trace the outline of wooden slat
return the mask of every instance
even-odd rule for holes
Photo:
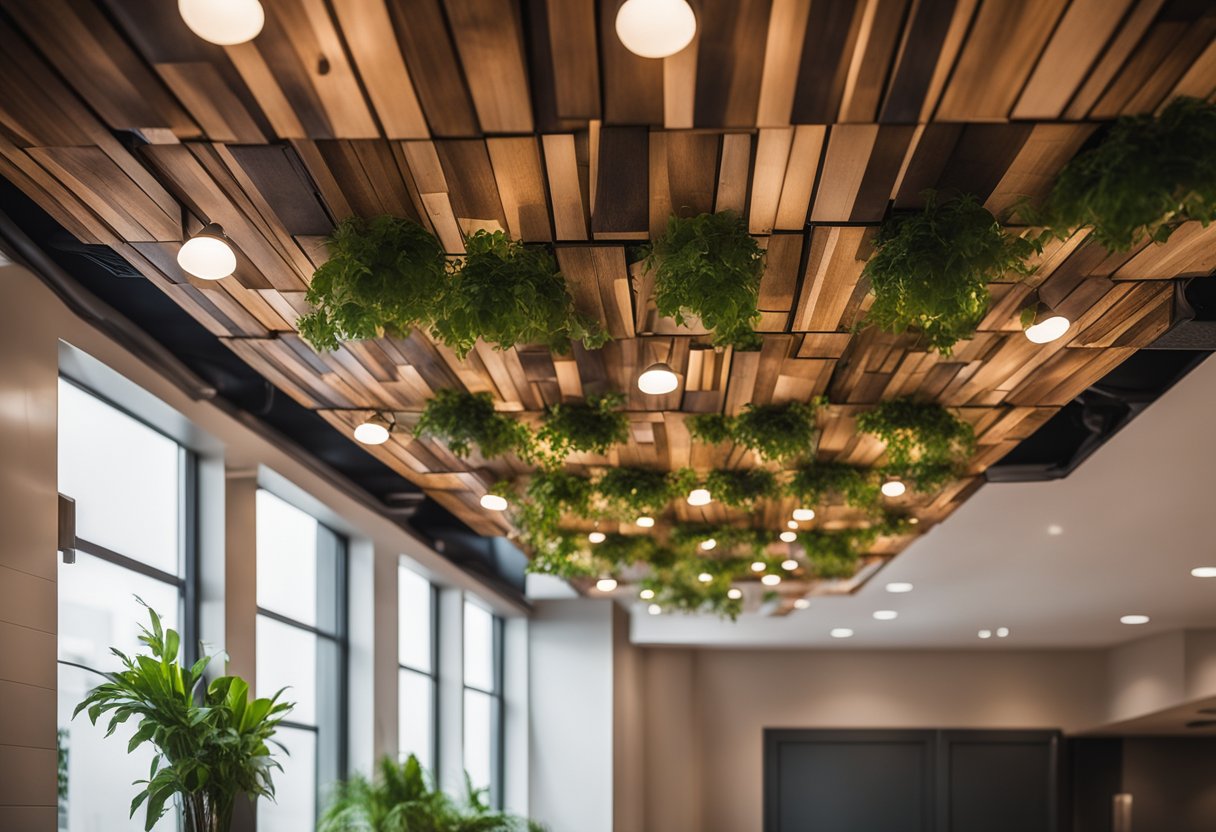
[[[809,255],[792,329],[800,331],[834,332],[851,324],[842,319],[860,278],[865,263],[857,256],[869,233],[865,228],[830,226],[816,226],[811,233]]]
[[[867,123],[875,120],[886,82],[890,65],[901,34],[904,15],[910,0],[866,0],[858,34],[858,40],[846,78],[839,117],[840,122],[856,122]]]
[[[798,79],[798,72],[811,4],[810,0],[772,0],[756,119],[756,127],[783,127],[789,125]]]
[[[593,235],[596,239],[644,239],[648,234],[649,222],[647,161],[649,156],[647,130],[640,128],[604,128],[600,135],[595,195],[593,199],[591,223]]]
[[[522,33],[516,4],[508,0],[445,0],[445,7],[463,67],[465,77],[482,129],[488,133],[512,133],[531,132],[533,123],[527,76],[523,53]]]
[[[568,119],[591,119],[600,117],[600,86],[595,5],[591,0],[545,0],[548,22],[549,44],[552,60],[557,116]]]
[[[799,125],[795,130],[780,195],[774,227],[781,230],[800,230],[805,226],[827,130],[825,126],[811,125]]]
[[[847,222],[852,216],[857,197],[867,170],[867,165],[879,134],[879,125],[836,125],[830,131],[823,169],[811,214],[811,222]]]
[[[468,90],[461,80],[461,70],[447,27],[440,0],[388,0],[393,19],[394,29],[430,129],[438,137],[464,137],[478,135],[479,127]]]
[[[549,221],[549,213],[543,172],[536,140],[530,137],[513,138],[490,138],[486,143],[508,229],[514,237],[530,242],[547,242],[553,239]]]
[[[412,81],[394,32],[386,0],[334,0],[334,8],[344,37],[386,136],[391,139],[424,139],[429,137],[429,131]]]
[[[864,3],[859,0],[834,0],[830,2],[812,2],[801,57],[798,80],[793,103],[792,121],[796,123],[828,124],[836,122],[850,65],[864,14]]]
[[[587,198],[581,184],[574,137],[569,135],[545,135],[542,139],[548,185],[552,198],[555,231],[557,240],[587,240]]]
[[[746,134],[726,134],[723,138],[714,211],[731,211],[741,215],[745,210],[751,151],[751,137]]]
[[[794,128],[770,128],[760,130],[753,170],[753,180],[749,216],[749,232],[753,234],[769,234],[775,225],[780,202],[781,186],[784,180],[795,131]]]
[[[608,125],[662,125],[664,117],[663,86],[663,65],[661,61],[642,58],[628,51],[614,34],[617,4],[600,2],[598,6],[600,11],[599,20],[603,98],[603,122]],[[603,33],[614,33],[608,37]]]
[[[770,0],[701,0],[698,21],[697,71],[695,101],[695,124],[702,127],[751,127],[755,125],[757,101],[760,91],[768,26]]]

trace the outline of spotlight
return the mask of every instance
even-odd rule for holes
[[[395,420],[382,413],[378,412],[354,428],[353,436],[358,442],[368,445],[381,445],[388,441],[391,432],[395,426]]]
[[[779,538],[782,542],[789,543],[794,543],[797,539],[797,533],[792,531],[784,531],[780,533]]]
[[[881,493],[885,496],[893,498],[902,496],[906,491],[906,486],[901,480],[893,479],[883,483],[881,487]]]
[[[210,223],[183,244],[177,253],[177,262],[184,271],[197,278],[208,280],[220,280],[233,274],[237,265],[235,253],[221,226],[215,223]]]
[[[793,605],[795,609],[804,610],[810,607],[810,600],[806,598],[799,598],[795,600]]]
[[[751,564],[751,570],[754,572],[761,572],[765,571],[767,567],[765,563],[760,561],[756,561]]]
[[[701,550],[706,551],[710,551],[714,549],[717,544],[715,538],[708,538],[699,544]]]
[[[784,570],[789,571],[793,571],[797,569],[799,565],[797,561],[792,559],[786,559],[781,565]]]
[[[736,588],[732,588],[728,590],[727,597],[732,600],[738,600],[742,598],[743,594],[742,590]]]
[[[651,604],[648,608],[648,613],[653,616],[661,615],[662,611],[662,607],[658,604]]]
[[[775,586],[780,584],[782,580],[781,576],[776,574],[767,574],[761,577],[761,582],[766,586]]]
[[[655,524],[655,518],[648,516],[639,516],[635,522],[639,527],[646,528],[652,528]]]
[[[853,637],[854,632],[851,628],[834,628],[828,634],[833,638],[841,639]]]
[[[712,582],[713,576],[707,572],[703,572],[698,575],[698,581],[702,583],[708,583]]]
[[[1028,307],[1022,311],[1022,322],[1025,336],[1034,344],[1045,344],[1057,340],[1066,334],[1071,325],[1070,320],[1066,317],[1056,313],[1046,304],[1040,301],[1032,308]]]
[[[651,589],[647,588],[640,591],[639,596],[642,600],[649,600],[655,598],[655,592]]]
[[[639,389],[644,393],[651,395],[662,395],[670,393],[677,389],[679,382],[678,376],[668,364],[660,362],[651,365],[638,377],[637,384]]]
[[[602,532],[598,531],[594,531],[588,534],[588,539],[592,544],[596,544],[604,542],[607,536]]]

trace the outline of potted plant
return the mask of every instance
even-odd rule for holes
[[[146,831],[163,816],[175,796],[181,804],[185,832],[226,832],[230,827],[233,808],[239,795],[273,798],[272,772],[282,766],[273,758],[270,743],[279,723],[294,705],[278,701],[282,691],[269,698],[249,699],[249,685],[237,676],[221,676],[203,687],[203,677],[214,656],[205,656],[186,669],[177,660],[180,637],[176,631],[162,628],[160,616],[149,607],[151,629],[142,626],[140,639],[150,654],[130,657],[113,648],[124,669],[103,675],[107,681],[93,689],[76,708],[73,717],[85,710],[94,724],[103,716],[109,715],[108,735],[124,722],[138,720],[127,751],[151,742],[157,753],[149,776],[131,804],[131,816],[144,805]]]

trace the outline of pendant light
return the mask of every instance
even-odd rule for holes
[[[1034,305],[1023,310],[1022,315],[1022,322],[1025,336],[1034,344],[1046,344],[1057,340],[1065,335],[1071,326],[1070,320],[1065,316],[1059,314],[1045,303],[1039,300],[1037,294],[1033,295]]]
[[[368,445],[380,445],[387,442],[395,425],[395,419],[381,412],[377,413],[354,428],[354,437],[358,442]]]
[[[259,0],[178,0],[179,13],[189,29],[202,39],[214,44],[225,46],[240,44],[251,40],[261,32],[265,22],[264,8]]]
[[[687,47],[695,35],[697,26],[696,16],[687,0],[626,0],[618,11],[615,23],[616,32],[623,45],[631,52],[645,58],[664,58],[675,54]]]
[[[216,223],[210,223],[183,244],[177,254],[178,265],[187,273],[197,278],[208,280],[219,280],[232,275],[237,265],[236,255],[221,226]]]
[[[639,389],[644,393],[651,395],[662,395],[670,393],[677,389],[679,382],[678,376],[668,364],[661,362],[650,365],[638,378],[637,383]]]
[[[480,505],[487,510],[501,512],[506,510],[508,506],[508,502],[504,496],[491,493],[487,493],[480,498]]]

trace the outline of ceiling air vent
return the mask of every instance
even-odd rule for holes
[[[1157,350],[1216,350],[1216,280],[1209,276],[1175,281],[1173,297],[1172,324],[1169,330],[1156,340],[1148,349]]]

